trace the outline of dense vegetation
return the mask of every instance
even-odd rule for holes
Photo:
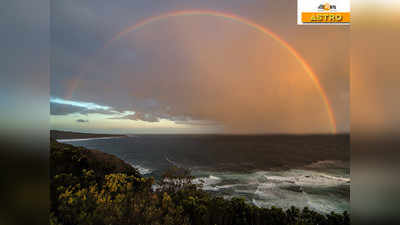
[[[198,185],[193,183],[189,171],[177,168],[172,168],[166,172],[162,179],[157,183],[151,178],[144,178],[133,168],[118,158],[101,152],[59,143],[51,141],[51,152],[50,170],[51,180],[51,204],[50,225],[123,225],[127,224],[148,225],[254,225],[264,224],[273,225],[289,224],[293,225],[310,224],[328,225],[335,224],[350,224],[348,213],[341,215],[333,213],[327,215],[323,215],[305,208],[301,210],[294,207],[287,210],[276,208],[261,208],[248,204],[242,199],[235,198],[228,200],[219,197],[215,197],[204,191]]]

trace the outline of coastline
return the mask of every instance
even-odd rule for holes
[[[101,134],[76,132],[68,131],[50,130],[50,139],[56,140],[60,142],[75,141],[81,141],[97,139],[106,139],[115,138],[126,137],[126,135],[120,134]]]
[[[126,137],[127,136],[113,136],[109,137],[102,137],[86,138],[75,138],[67,139],[69,138],[63,139],[57,139],[55,140],[61,143],[67,142],[84,141],[93,140],[106,139],[110,139]]]

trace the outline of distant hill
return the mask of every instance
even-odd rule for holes
[[[111,137],[123,137],[127,135],[106,134],[102,134],[84,133],[76,132],[64,131],[54,130],[50,130],[50,139],[56,139],[54,140],[61,139],[75,139],[92,138]]]
[[[60,143],[54,140],[51,140],[50,149],[51,156],[50,159],[50,172],[51,176],[62,173],[71,173],[76,175],[80,174],[82,169],[91,169],[95,171],[96,176],[101,177],[107,174],[114,173],[125,173],[129,175],[133,175],[140,177],[139,172],[129,164],[124,161],[113,155],[102,152],[98,150],[91,150],[81,147],[77,147],[68,144]]]

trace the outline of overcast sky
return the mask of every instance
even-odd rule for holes
[[[154,22],[126,35],[104,47],[116,34],[144,19],[170,12],[181,10],[210,10],[237,15],[271,30],[293,47],[314,70],[331,104],[338,132],[349,132],[349,77],[348,28],[344,26],[296,26],[296,1],[236,0],[203,1],[187,0],[163,1],[105,0],[51,1],[51,129],[91,132],[131,133],[329,133],[332,129],[327,108],[318,89],[298,60],[285,48],[274,39],[251,27],[222,17],[199,15],[173,17]]]

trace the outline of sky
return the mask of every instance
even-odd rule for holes
[[[93,1],[83,0],[53,1],[51,5],[50,112],[50,129],[100,133],[293,133],[331,133],[335,130],[340,133],[349,131],[349,29],[345,26],[296,26],[296,1],[236,0],[203,1],[185,0],[164,1],[102,0]],[[173,11],[209,11],[238,16],[274,33],[298,53],[300,60],[279,41],[246,23],[225,17],[212,15],[187,15],[168,17],[154,21],[116,38],[117,34],[149,18]],[[311,67],[320,83],[321,91],[302,64],[301,59]]]

